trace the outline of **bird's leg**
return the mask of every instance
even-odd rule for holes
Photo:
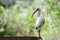
[[[40,30],[38,30],[39,34],[39,39],[40,37]]]
[[[41,27],[39,31],[38,29],[39,35],[39,40],[42,40],[40,33],[41,31]]]

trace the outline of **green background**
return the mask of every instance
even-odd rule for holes
[[[42,26],[41,31],[41,35],[44,40],[59,40],[60,38],[60,0],[16,0],[16,4],[14,5],[10,4],[13,6],[9,7],[7,5],[5,9],[3,6],[0,6],[0,35],[5,36],[29,36],[38,37],[38,32],[35,28],[35,24],[37,17],[37,13],[35,14],[33,18],[31,18],[32,13],[34,12],[36,8],[41,8],[41,16],[45,18],[45,24]],[[4,2],[3,0],[2,2]],[[8,3],[8,2],[7,1],[7,3]]]

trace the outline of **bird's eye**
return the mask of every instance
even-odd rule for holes
[[[39,10],[40,12],[40,8],[37,8],[37,12]]]

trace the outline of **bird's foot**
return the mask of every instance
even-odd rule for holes
[[[42,40],[41,36],[40,38],[39,36],[39,40]]]
[[[41,40],[43,39],[38,39]]]

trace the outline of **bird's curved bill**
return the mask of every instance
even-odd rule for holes
[[[37,8],[33,13],[31,17],[32,19],[33,15],[40,9]]]

